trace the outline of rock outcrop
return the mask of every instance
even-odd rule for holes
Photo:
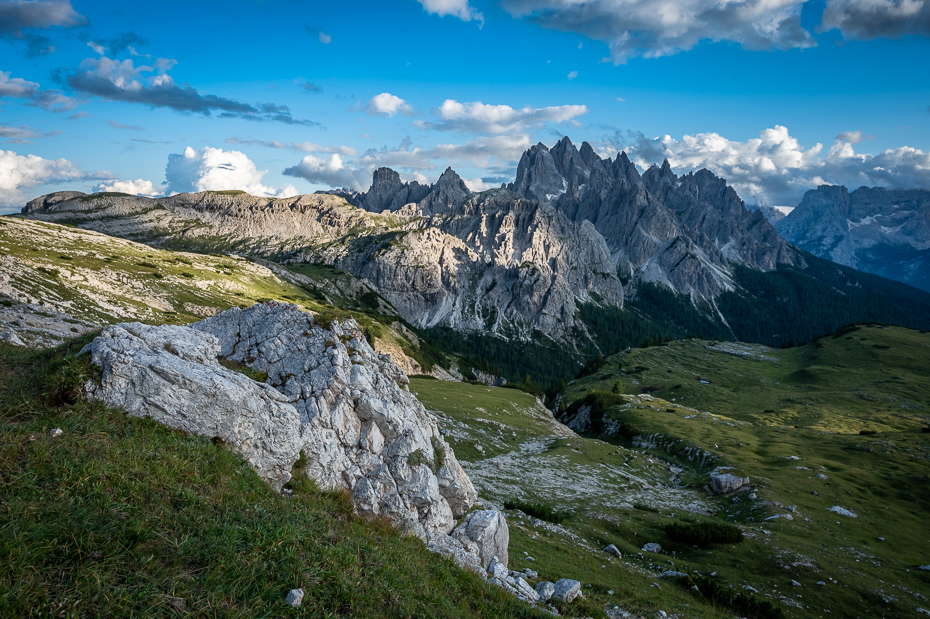
[[[728,495],[738,491],[748,486],[750,482],[750,478],[744,475],[739,471],[731,467],[718,467],[710,473],[709,478],[710,486],[712,491],[718,494]]]
[[[389,357],[375,354],[353,321],[322,326],[294,306],[269,303],[242,310],[235,308],[187,327],[126,324],[110,326],[88,346],[94,364],[101,369],[100,383],[87,383],[88,395],[137,416],[151,417],[168,425],[197,434],[220,438],[245,457],[260,475],[279,490],[287,481],[302,450],[308,462],[305,473],[323,488],[350,490],[357,512],[370,517],[383,516],[423,539],[449,533],[476,500],[476,492],[439,432],[433,418],[406,388],[407,376]],[[269,377],[264,385],[222,366],[219,359],[244,365]]]
[[[775,225],[777,229],[786,239],[812,254],[854,268],[906,283],[930,292],[930,190],[891,190],[862,187],[850,193],[844,186],[823,185],[806,193],[801,202],[790,214]]]

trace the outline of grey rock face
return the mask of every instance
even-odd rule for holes
[[[546,581],[536,583],[535,590],[539,596],[539,599],[544,602],[548,602],[553,597],[555,590],[555,586],[553,583]]]
[[[777,223],[776,228],[786,239],[812,254],[844,265],[906,283],[930,292],[930,190],[891,190],[862,187],[850,193],[845,187],[824,185],[806,193],[800,204],[786,217]]]
[[[216,337],[187,327],[145,325],[138,323],[126,323],[108,327],[88,346],[93,364],[101,369],[100,385],[88,381],[86,388],[88,397],[125,410],[132,416],[152,418],[166,425],[195,434],[220,438],[234,450],[242,454],[259,475],[278,490],[290,479],[290,472],[302,448],[299,413],[280,392],[221,366],[216,358],[221,349]]]
[[[563,600],[567,603],[571,602],[580,595],[581,585],[579,581],[564,578],[557,581],[554,585],[554,590],[552,596]]]
[[[292,467],[302,449],[310,461],[305,472],[323,488],[350,490],[357,511],[364,516],[384,516],[422,538],[448,533],[477,498],[473,487],[437,428],[434,420],[405,388],[407,377],[389,357],[376,355],[352,320],[323,328],[294,306],[270,303],[243,310],[234,308],[188,327],[125,324],[109,327],[89,346],[94,364],[102,369],[101,385],[87,384],[88,395],[138,416],[146,416],[193,433],[220,437],[247,458],[257,473],[278,489],[289,480]],[[267,384],[257,383],[218,364],[218,355],[268,374]]]
[[[505,567],[508,563],[509,531],[506,520],[503,514],[496,510],[479,510],[470,513],[462,523],[451,533],[451,537],[458,540],[480,558],[482,566],[486,568],[491,565],[492,560]]]
[[[730,467],[718,467],[711,472],[709,477],[711,490],[718,494],[729,494],[737,491],[751,483],[749,477],[742,476],[738,474],[737,470]]]
[[[622,554],[619,550],[614,544],[610,544],[603,550],[606,552],[618,558],[622,558]]]

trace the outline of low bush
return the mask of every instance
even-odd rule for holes
[[[738,543],[743,541],[743,535],[739,527],[728,523],[716,521],[708,521],[686,522],[679,521],[670,523],[665,526],[666,535],[674,541],[705,547],[718,543]]]
[[[521,500],[505,500],[504,505],[505,509],[513,509],[521,511],[529,516],[557,524],[561,524],[569,516],[568,512],[555,510],[551,505],[544,503],[528,503]]]

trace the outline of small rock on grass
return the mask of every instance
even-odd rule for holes
[[[618,548],[613,544],[611,544],[604,548],[604,551],[618,558],[622,558],[622,555]]]
[[[536,584],[535,589],[541,601],[548,602],[552,597],[556,588],[553,583],[547,581],[543,581]]]
[[[49,436],[53,438],[57,438],[63,435],[63,431],[59,428],[54,428],[56,429],[51,430],[49,434]]]
[[[642,548],[643,551],[655,553],[661,553],[661,546],[656,543],[646,543]]]
[[[285,602],[289,605],[295,608],[301,606],[304,595],[304,592],[302,588],[294,589],[289,592],[286,597]]]
[[[554,588],[553,597],[559,598],[568,603],[572,602],[580,594],[581,584],[579,581],[564,578],[555,583]]]

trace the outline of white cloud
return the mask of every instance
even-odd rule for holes
[[[319,31],[318,36],[319,42],[323,44],[330,44],[332,41],[332,36],[328,35],[321,31]]]
[[[464,21],[476,20],[483,26],[484,19],[483,14],[475,10],[469,5],[468,0],[417,0],[428,13],[443,16],[450,15],[458,18]]]
[[[477,192],[482,192],[496,187],[499,185],[485,182],[482,178],[478,177],[479,178],[463,179],[463,181],[470,191]]]
[[[229,151],[208,147],[198,150],[187,147],[183,154],[169,154],[166,170],[167,193],[200,192],[210,190],[242,190],[256,196],[287,197],[300,193],[291,185],[278,188],[267,187],[260,182],[267,171],[258,170],[254,163],[243,153],[238,151]]]
[[[930,154],[909,146],[886,150],[876,155],[855,152],[853,145],[861,141],[861,132],[854,131],[839,134],[826,154],[822,155],[823,147],[820,143],[808,148],[801,145],[783,125],[760,131],[760,137],[742,142],[730,140],[716,133],[685,135],[679,140],[667,136],[651,139],[641,137],[625,147],[639,166],[646,167],[667,158],[674,169],[681,174],[704,167],[726,179],[747,203],[763,205],[797,205],[804,192],[823,184],[841,184],[853,189],[863,185],[875,186],[930,189]]]
[[[578,71],[577,70],[573,70],[567,74],[567,79],[571,80],[575,79],[578,75]]]
[[[306,179],[313,183],[328,185],[332,187],[362,188],[354,170],[347,168],[339,154],[334,153],[327,159],[311,154],[306,155],[297,166],[285,169],[283,174]]]
[[[47,90],[43,91],[38,83],[25,80],[21,78],[10,78],[11,72],[0,71],[0,97],[25,99],[28,106],[40,107],[48,111],[59,112],[73,109],[78,104],[77,100],[67,96],[56,90]]]
[[[163,190],[156,188],[152,182],[144,179],[137,179],[135,180],[119,180],[109,181],[97,184],[92,189],[93,192],[115,192],[152,197],[163,195]]]
[[[106,51],[105,47],[92,41],[88,41],[87,46],[89,47],[96,53],[100,55],[105,55]]]
[[[383,115],[391,117],[398,113],[409,115],[413,112],[413,108],[402,99],[392,94],[386,92],[377,95],[370,100],[366,107],[367,112],[372,115]]]
[[[930,36],[930,3],[925,0],[828,0],[822,19],[823,30],[839,29],[846,39],[870,40],[878,38],[900,38],[907,35]]]
[[[22,206],[24,203],[23,190],[47,183],[59,181],[66,181],[86,178],[87,176],[77,165],[65,159],[51,160],[32,155],[21,156],[12,151],[0,150],[0,207]]]
[[[513,16],[557,30],[577,33],[609,45],[614,64],[624,63],[630,57],[642,56],[651,58],[670,55],[693,48],[701,41],[733,41],[750,50],[785,49],[813,47],[815,43],[810,35],[800,24],[800,15],[804,0],[588,0],[503,0],[502,7]]]
[[[486,134],[503,133],[526,130],[528,127],[553,122],[565,122],[587,113],[589,109],[584,105],[569,105],[534,108],[527,106],[520,109],[515,109],[507,105],[492,105],[479,102],[461,103],[452,99],[447,99],[438,110],[432,111],[441,118],[439,122],[417,121],[415,124],[422,129],[430,129],[442,131],[455,131]]]

